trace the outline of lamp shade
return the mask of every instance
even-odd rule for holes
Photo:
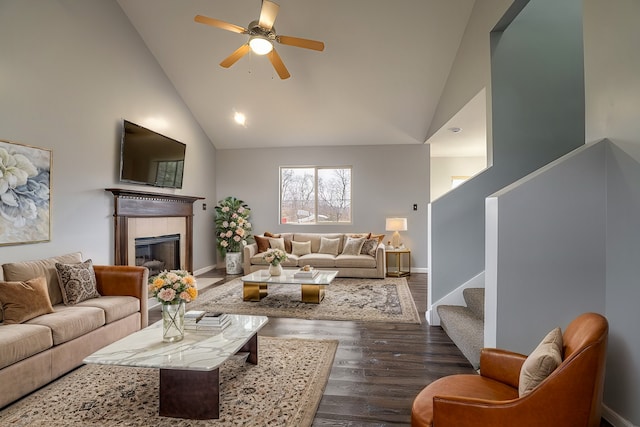
[[[386,218],[386,228],[385,226],[386,231],[406,231],[407,229],[407,218]]]

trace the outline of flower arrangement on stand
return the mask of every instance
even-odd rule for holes
[[[238,274],[242,272],[241,251],[251,237],[251,224],[249,220],[251,211],[246,203],[241,200],[234,197],[226,197],[218,202],[218,204],[215,208],[216,214],[215,220],[217,237],[217,247],[220,253],[225,259],[227,270],[227,274]]]
[[[158,300],[162,305],[163,333],[163,341],[168,342],[181,341],[184,337],[184,320],[185,304],[196,299],[198,295],[197,284],[195,279],[191,274],[184,270],[166,270],[155,276],[150,279],[149,290],[152,296]]]
[[[268,262],[270,264],[269,269],[269,274],[273,276],[278,276],[282,274],[282,268],[281,263],[287,259],[287,253],[281,249],[275,248],[271,248],[266,251],[262,257],[264,261]]]

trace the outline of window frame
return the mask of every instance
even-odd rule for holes
[[[278,210],[279,218],[278,220],[280,225],[299,225],[317,226],[328,225],[353,225],[353,166],[349,165],[329,166],[307,165],[291,165],[289,166],[279,166],[279,203]],[[287,169],[313,169],[313,220],[308,222],[292,221],[283,221],[285,218],[283,214],[283,171]],[[347,169],[349,172],[348,204],[350,213],[349,217],[349,221],[319,221],[319,198],[318,194],[319,170],[338,170],[340,169]]]

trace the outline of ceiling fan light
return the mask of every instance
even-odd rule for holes
[[[257,36],[252,36],[249,42],[249,45],[251,49],[255,54],[259,55],[263,55],[267,54],[273,50],[273,44],[269,40],[263,37]]]

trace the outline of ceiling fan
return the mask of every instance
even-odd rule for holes
[[[276,41],[281,44],[299,47],[319,51],[324,51],[324,42],[294,37],[277,35],[274,25],[279,9],[279,5],[269,0],[263,0],[259,18],[257,21],[253,21],[245,28],[213,18],[201,15],[195,15],[194,21],[237,33],[250,35],[249,40],[220,63],[222,67],[229,68],[241,58],[247,54],[250,50],[259,55],[266,55],[281,79],[286,79],[291,76],[274,47],[273,42]]]

